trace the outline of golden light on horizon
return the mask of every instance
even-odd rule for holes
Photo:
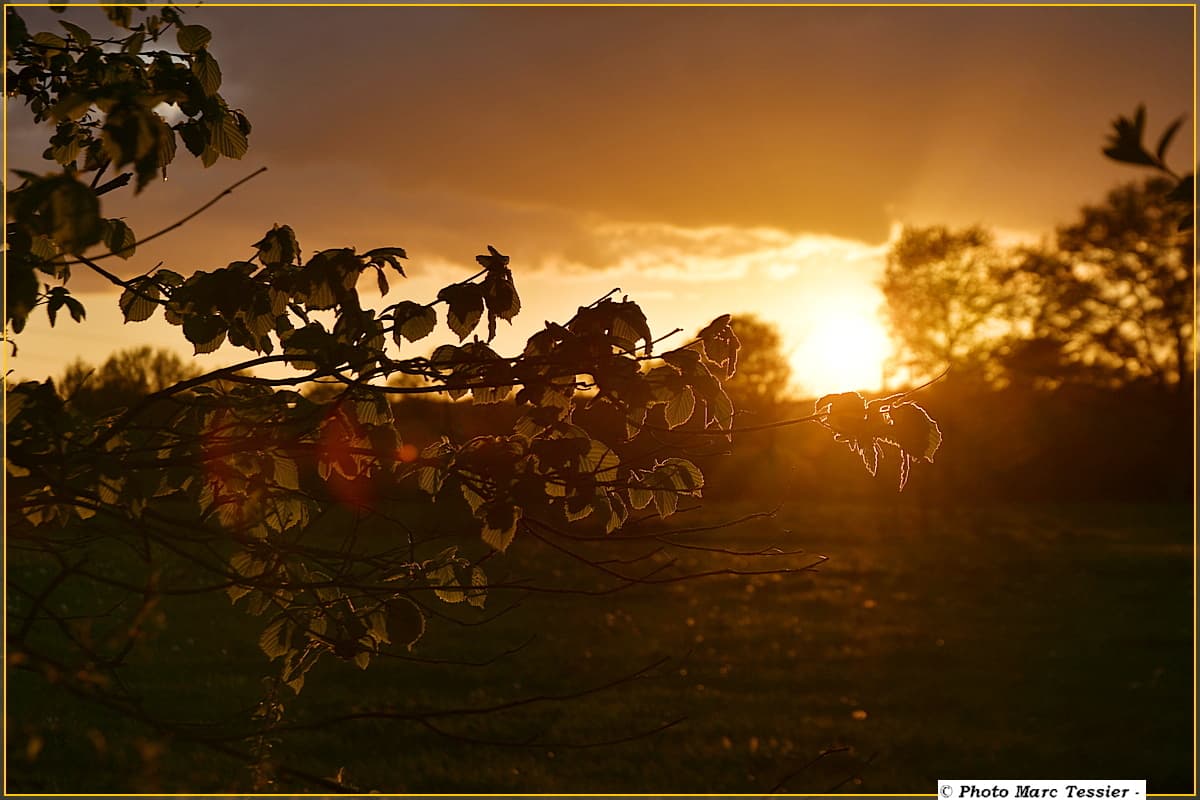
[[[876,315],[856,310],[829,309],[810,314],[803,320],[798,345],[791,357],[795,380],[805,392],[817,395],[836,392],[861,390],[876,391],[882,387],[884,364],[892,350],[892,344],[881,322]]]

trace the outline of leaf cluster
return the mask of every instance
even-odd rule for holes
[[[133,181],[135,192],[141,192],[157,174],[165,177],[180,142],[207,167],[222,157],[240,159],[247,151],[251,125],[243,111],[230,107],[220,93],[221,70],[210,50],[211,34],[204,26],[183,24],[181,9],[169,5],[136,21],[131,7],[104,7],[118,32],[102,38],[65,19],[58,21],[62,31],[31,32],[15,8],[6,8],[6,71],[8,94],[26,107],[35,123],[54,126],[43,158],[56,164],[55,172],[14,171],[22,183],[8,192],[6,320],[19,333],[33,307],[45,303],[53,326],[57,311],[66,306],[76,321],[84,319],[83,307],[61,286],[53,294],[45,280],[67,281],[71,266],[92,247],[103,245],[108,254],[127,259],[134,255],[138,240],[124,220],[104,218],[99,197]],[[129,170],[100,183],[107,170]],[[159,112],[169,108],[172,124]]]
[[[857,391],[823,396],[815,401],[814,411],[818,416],[818,422],[833,432],[835,440],[843,442],[862,459],[864,466],[871,475],[876,474],[885,445],[896,449],[899,461],[899,487],[902,491],[909,479],[912,464],[920,460],[931,462],[942,441],[941,429],[924,409],[901,394],[867,401]]]

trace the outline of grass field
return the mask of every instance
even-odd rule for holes
[[[1193,687],[1192,508],[1185,506],[1012,506],[920,509],[906,496],[887,508],[797,501],[774,518],[693,539],[745,550],[776,544],[830,556],[819,572],[784,576],[730,577],[637,589],[602,597],[536,596],[484,628],[434,625],[413,654],[428,659],[483,658],[533,639],[518,652],[484,668],[383,659],[365,671],[330,659],[317,667],[300,697],[287,700],[287,720],[299,722],[381,705],[397,709],[485,705],[600,686],[668,655],[670,660],[642,677],[577,699],[529,704],[507,712],[440,720],[447,737],[406,721],[361,721],[285,735],[273,748],[279,760],[322,776],[337,774],[365,790],[436,792],[930,792],[938,778],[1147,778],[1151,792],[1193,792]],[[244,765],[89,708],[17,670],[10,670],[8,791],[246,791],[249,777]],[[166,622],[129,675],[150,708],[170,706],[182,717],[210,721],[252,706],[271,667],[254,644],[261,620],[248,618],[222,597],[166,607]],[[678,525],[695,525],[748,512],[730,504],[678,516]],[[552,579],[570,579],[572,566],[539,555],[535,569]],[[684,717],[670,729],[620,744],[579,748],[572,745],[627,737]],[[494,738],[535,745],[479,745],[464,740]],[[520,561],[526,552],[518,542],[509,560]],[[705,568],[707,556],[696,552],[693,568]],[[307,791],[311,787],[283,783],[282,791]],[[763,568],[762,559],[744,559],[741,566]]]

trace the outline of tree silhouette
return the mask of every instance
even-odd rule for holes
[[[987,379],[996,379],[995,356],[1021,333],[1018,323],[1026,307],[1023,297],[1007,284],[1009,253],[997,246],[991,233],[978,226],[957,230],[935,226],[926,228],[906,227],[888,252],[881,287],[887,302],[886,311],[893,337],[898,346],[897,366],[908,370],[913,376],[928,378],[950,367],[956,375]]]
[[[1059,229],[1055,248],[1028,251],[1016,270],[1037,314],[1030,316],[1031,335],[1048,359],[1039,366],[1023,361],[1031,369],[1050,367],[1056,373],[1113,385],[1143,378],[1182,389],[1190,383],[1194,348],[1193,328],[1192,229],[1180,230],[1177,204],[1168,199],[1173,184],[1163,178],[1154,178],[1139,184],[1122,185],[1109,193],[1103,204],[1082,207],[1078,220]]]
[[[67,367],[57,384],[59,394],[74,407],[87,414],[107,414],[120,407],[128,407],[150,395],[162,391],[179,382],[197,377],[202,373],[198,368],[185,362],[174,352],[145,345],[120,351],[111,356],[97,369],[78,359]]]

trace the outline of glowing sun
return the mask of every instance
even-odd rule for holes
[[[882,386],[884,363],[893,348],[881,322],[871,313],[831,310],[806,315],[798,332],[798,345],[791,358],[795,380],[806,393],[817,395],[846,391],[876,391]]]

